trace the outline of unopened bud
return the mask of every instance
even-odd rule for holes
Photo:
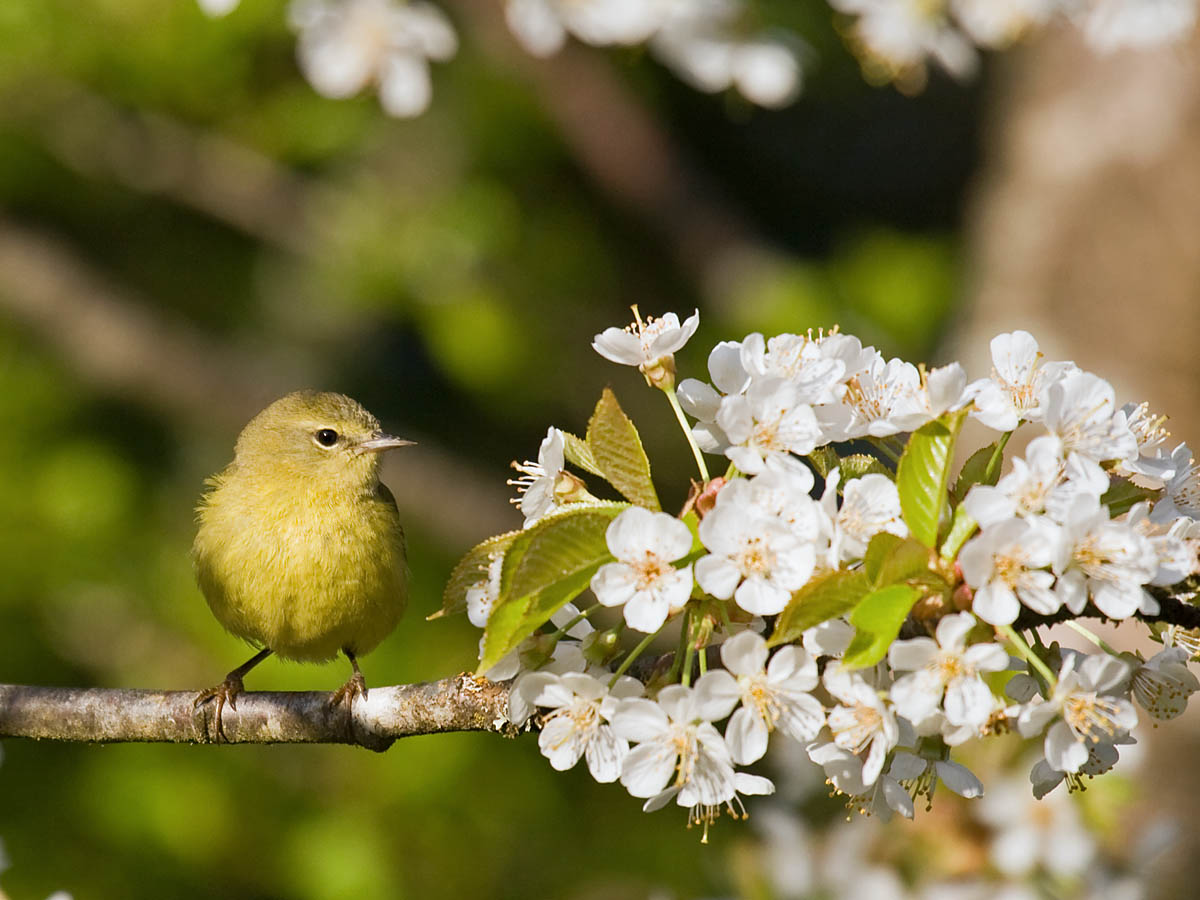
[[[973,603],[974,590],[964,582],[956,587],[952,595],[951,602],[955,610],[960,611],[968,611],[972,609]]]
[[[726,485],[726,478],[718,476],[705,484],[695,499],[694,506],[698,516],[702,518],[714,509],[718,492]]]
[[[590,663],[598,665],[605,665],[617,655],[620,649],[619,642],[620,635],[623,630],[623,626],[616,626],[610,629],[592,632],[583,639],[581,649],[586,660]]]

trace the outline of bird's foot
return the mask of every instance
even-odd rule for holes
[[[194,710],[211,699],[216,699],[215,722],[215,739],[218,743],[223,740],[229,742],[224,731],[222,715],[226,703],[231,709],[237,710],[236,702],[237,696],[244,690],[243,679],[237,673],[230,673],[223,682],[198,694],[193,704]]]
[[[347,706],[348,711],[352,708],[355,697],[360,696],[365,700],[368,695],[368,691],[363,674],[356,670],[349,680],[330,695],[329,705],[331,709],[344,702]]]

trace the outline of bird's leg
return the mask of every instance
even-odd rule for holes
[[[231,708],[236,710],[236,696],[243,691],[243,676],[265,659],[273,652],[270,648],[265,648],[250,659],[229,673],[223,682],[199,693],[194,702],[194,709],[214,697],[217,701],[215,717],[217,740],[226,739],[223,728],[222,715],[226,702]]]
[[[332,694],[329,703],[330,707],[336,707],[339,703],[346,702],[348,707],[352,707],[354,697],[360,695],[365,699],[368,693],[367,687],[354,653],[348,649],[342,649],[352,666],[353,673],[350,679],[336,691]]]

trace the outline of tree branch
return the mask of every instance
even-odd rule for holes
[[[1136,612],[1132,618],[1147,623],[1162,623],[1179,626],[1186,629],[1200,628],[1200,607],[1184,599],[1174,588],[1166,588],[1147,585],[1146,590],[1160,603],[1160,613],[1152,615]],[[1081,613],[1076,614],[1064,607],[1054,613],[1046,615],[1036,613],[1024,607],[1012,626],[1018,630],[1028,630],[1035,627],[1054,625],[1073,619],[1094,618],[1111,620],[1090,602]],[[1190,581],[1183,583],[1194,589]]]
[[[137,742],[208,743],[337,743],[357,745],[381,752],[401,737],[459,731],[492,731],[511,736],[517,731],[507,717],[509,685],[465,674],[434,682],[371,688],[367,698],[356,699],[350,712],[343,703],[331,709],[328,692],[246,692],[239,695],[237,710],[226,707],[222,715],[224,739],[216,737],[212,702],[195,709],[196,691],[164,691],[0,685],[0,736],[96,743]]]

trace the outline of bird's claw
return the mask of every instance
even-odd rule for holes
[[[243,679],[231,673],[222,683],[198,693],[192,708],[197,709],[203,704],[212,699],[216,698],[215,723],[216,742],[223,740],[228,742],[228,738],[224,731],[222,714],[226,703],[232,709],[236,711],[237,707],[237,696],[244,690]]]
[[[345,701],[348,709],[352,708],[355,697],[360,696],[365,700],[369,694],[362,672],[355,672],[347,682],[330,695],[329,706],[332,710]]]

